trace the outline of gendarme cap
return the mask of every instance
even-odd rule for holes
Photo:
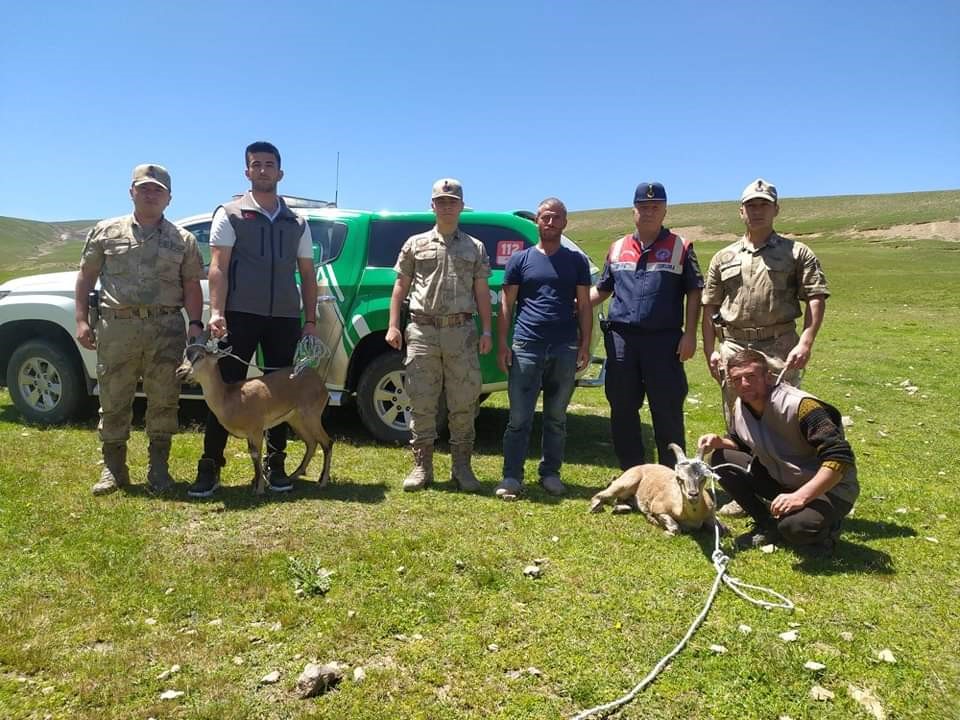
[[[463,189],[460,181],[452,178],[442,178],[435,182],[432,189],[432,200],[441,197],[453,197],[463,201]]]
[[[776,187],[760,177],[747,186],[743,191],[741,197],[741,204],[752,199],[759,198],[767,200],[775,204],[778,202],[778,195]]]
[[[141,164],[134,168],[132,180],[132,185],[137,186],[148,183],[153,183],[159,185],[168,191],[171,191],[171,181],[169,172],[162,166],[154,164]]]
[[[636,188],[634,196],[634,204],[643,202],[654,201],[661,201],[665,202],[667,198],[666,192],[664,186],[658,182],[644,182],[639,184]]]

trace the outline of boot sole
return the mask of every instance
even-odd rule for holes
[[[220,487],[220,483],[218,482],[208,490],[199,491],[197,490],[187,490],[187,496],[195,498],[206,498],[212,496],[216,490]]]

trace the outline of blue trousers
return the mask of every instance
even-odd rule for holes
[[[539,477],[559,476],[564,454],[566,431],[566,410],[575,388],[577,343],[553,344],[515,340],[512,346],[512,363],[509,370],[508,391],[510,407],[508,424],[503,437],[503,477],[522,481],[524,477],[524,462],[529,444],[529,438],[538,396],[543,390],[542,433],[542,454],[539,466]]]
[[[611,328],[605,335],[605,345],[607,358],[605,392],[610,408],[611,431],[615,453],[622,470],[645,463],[639,412],[646,397],[649,401],[659,463],[668,467],[674,467],[676,459],[668,444],[675,443],[685,450],[685,437],[683,405],[688,389],[686,375],[676,349],[682,334],[680,330],[640,333]]]

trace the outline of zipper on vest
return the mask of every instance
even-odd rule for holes
[[[274,245],[274,223],[270,221],[270,294],[268,316],[273,317],[275,285],[275,268]]]
[[[260,228],[261,231],[260,236],[261,234],[260,241],[260,251],[261,257],[265,257],[265,232],[263,227]]]
[[[236,289],[236,284],[237,260],[235,257],[231,259],[228,270],[228,292],[234,292]]]

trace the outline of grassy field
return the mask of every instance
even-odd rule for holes
[[[500,469],[506,398],[493,396],[479,413],[477,470],[488,490],[485,496],[460,496],[445,482],[421,494],[403,494],[398,485],[410,462],[404,449],[373,445],[350,410],[331,412],[328,427],[336,436],[332,486],[321,491],[312,480],[300,481],[291,497],[256,500],[248,492],[249,464],[240,441],[230,441],[224,487],[212,501],[188,501],[184,491],[202,447],[195,408],[184,408],[184,432],[175,439],[173,473],[181,481],[175,497],[158,501],[143,491],[146,451],[142,431],[131,442],[132,491],[99,499],[88,492],[99,470],[94,423],[47,429],[22,425],[6,396],[0,397],[0,615],[0,718],[264,718],[368,719],[559,718],[613,699],[632,687],[677,642],[700,609],[713,578],[709,536],[667,538],[639,516],[589,515],[586,500],[616,474],[602,390],[578,390],[570,410],[565,478],[572,493],[558,501],[531,487],[527,499],[508,504],[490,497]],[[616,717],[698,720],[729,718],[871,718],[849,695],[850,685],[873,692],[889,718],[960,719],[960,494],[953,465],[959,452],[957,360],[960,350],[960,243],[864,239],[851,230],[956,218],[960,192],[801,200],[786,202],[781,227],[807,233],[827,272],[833,293],[805,385],[853,419],[848,433],[859,460],[862,493],[833,560],[812,560],[784,550],[735,554],[731,574],[782,592],[798,605],[796,612],[762,611],[723,590],[702,628],[666,673]],[[719,394],[699,353],[687,366],[691,389],[687,407],[687,439],[721,428]],[[628,209],[575,214],[570,232],[600,261],[606,242],[629,228]],[[309,660],[337,660],[350,666],[338,691],[301,701],[292,690],[297,676]],[[735,205],[673,207],[667,223],[722,233],[735,232]],[[334,571],[327,594],[297,596],[290,558]],[[521,573],[535,559],[542,559],[543,577],[532,581]],[[815,684],[836,693],[832,700],[816,702],[808,695]],[[720,242],[697,244],[704,267]],[[439,477],[450,476],[445,447],[438,460]],[[800,639],[786,644],[777,635],[791,628]],[[281,673],[276,685],[259,682],[271,670]],[[827,666],[817,673],[803,668],[809,659]],[[173,701],[160,698],[170,688],[185,693]],[[536,477],[536,457],[529,457],[526,476]],[[877,659],[881,650],[891,651],[895,664]]]

